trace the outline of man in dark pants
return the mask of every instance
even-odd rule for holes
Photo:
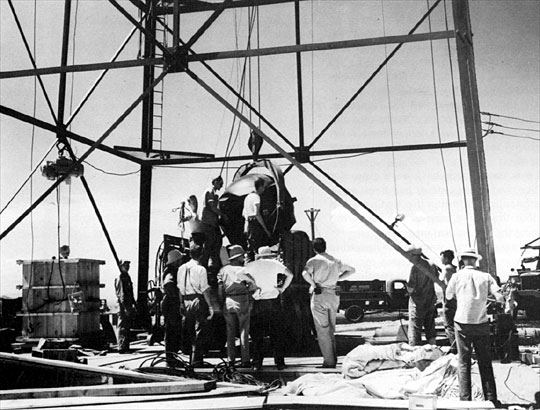
[[[181,334],[182,324],[181,307],[182,303],[177,283],[177,272],[184,256],[178,249],[173,249],[168,253],[166,266],[164,270],[163,287],[164,296],[161,305],[162,311],[164,318],[165,334],[164,338],[167,363],[169,367],[174,367],[175,361],[175,354],[180,350],[181,344]]]
[[[264,337],[269,333],[273,351],[275,363],[279,371],[285,369],[285,342],[283,324],[284,319],[281,304],[281,295],[292,281],[293,275],[286,266],[275,259],[277,255],[272,253],[271,248],[263,245],[259,250],[255,261],[248,263],[243,271],[252,278],[259,289],[253,295],[254,301],[251,316],[250,334],[253,344],[252,359],[253,370],[258,371],[262,370],[264,355]],[[283,283],[278,283],[281,274],[285,277]]]
[[[119,267],[121,273],[115,280],[115,290],[119,306],[118,319],[118,345],[119,353],[128,353],[130,346],[130,330],[134,323],[137,311],[136,310],[136,303],[133,291],[133,284],[129,274],[130,261],[120,261]]]
[[[203,248],[203,255],[201,259],[201,264],[207,267],[212,267],[212,270],[215,274],[220,267],[219,253],[222,243],[222,236],[219,224],[221,218],[226,218],[219,208],[219,197],[218,192],[222,189],[224,182],[221,175],[212,180],[212,186],[204,193],[204,205],[202,211],[201,221],[205,236],[205,240]]]
[[[185,313],[182,324],[182,349],[184,353],[190,356],[190,362],[193,367],[202,367],[204,355],[206,351],[208,343],[208,321],[212,319],[214,311],[210,298],[210,288],[208,284],[207,271],[205,267],[200,265],[199,261],[202,255],[202,247],[194,244],[190,249],[191,260],[179,267],[178,274],[178,286],[185,305]]]
[[[250,193],[245,197],[242,215],[244,219],[244,232],[247,242],[247,251],[248,261],[253,261],[255,254],[260,247],[270,244],[272,234],[265,223],[260,211],[261,203],[260,195],[264,192],[265,184],[264,179],[259,177],[254,182],[254,191]]]
[[[457,347],[455,341],[454,318],[457,306],[455,299],[447,299],[444,294],[443,303],[443,320],[446,334],[450,344],[450,353],[457,354]],[[451,250],[446,250],[440,253],[443,269],[442,273],[443,277],[441,279],[447,287],[451,277],[457,272],[457,267],[452,262],[454,259],[454,252]]]
[[[471,401],[471,358],[473,346],[475,351],[481,379],[483,392],[485,400],[492,401],[496,406],[500,404],[497,398],[497,394],[491,359],[490,327],[487,316],[487,303],[488,295],[493,295],[498,302],[504,302],[504,297],[499,292],[500,288],[491,274],[480,271],[475,268],[476,262],[482,258],[474,249],[470,249],[460,254],[460,259],[464,267],[451,277],[445,294],[448,299],[457,298],[457,309],[454,319],[456,340],[459,360],[458,377],[460,389],[460,400]]]
[[[434,277],[438,275],[437,267],[421,257],[422,249],[412,245],[408,248],[408,252],[412,257],[414,264],[411,270],[407,285],[407,289],[409,294],[409,328],[408,333],[409,345],[414,346],[421,345],[422,339],[422,330],[424,330],[428,344],[435,345],[436,341],[435,318],[437,314],[437,310],[436,306],[437,300],[433,280],[422,272],[418,265],[422,265],[433,273]]]

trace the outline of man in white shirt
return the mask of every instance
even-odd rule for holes
[[[491,360],[490,329],[487,314],[487,303],[489,295],[493,295],[498,302],[503,303],[505,298],[499,293],[500,289],[492,275],[475,269],[476,262],[482,258],[474,249],[469,249],[459,255],[464,267],[451,277],[446,290],[447,299],[457,298],[457,309],[454,317],[455,333],[459,362],[458,377],[460,388],[460,400],[471,401],[471,361],[472,347],[474,347],[478,364],[485,399],[499,405]]]
[[[254,279],[248,276],[243,273],[244,263],[244,249],[239,245],[232,245],[229,249],[228,264],[222,267],[218,275],[218,289],[219,299],[223,301],[223,306],[222,310],[226,324],[227,332],[227,353],[230,365],[234,366],[236,357],[236,348],[235,343],[236,335],[238,332],[240,337],[241,357],[241,368],[250,367],[249,335],[250,325],[250,317],[252,305],[251,295],[257,288]]]
[[[192,366],[200,368],[203,364],[203,359],[208,343],[208,322],[213,316],[214,311],[211,301],[206,268],[199,263],[202,253],[202,247],[194,244],[190,248],[190,261],[180,266],[178,270],[178,285],[185,307],[185,312],[182,324],[182,349],[183,353],[189,355]]]
[[[335,368],[337,363],[337,358],[335,336],[336,317],[339,306],[339,297],[336,293],[337,282],[355,273],[354,268],[344,264],[339,260],[332,256],[326,253],[326,241],[322,238],[315,238],[313,242],[313,247],[316,255],[307,261],[306,266],[302,274],[304,278],[310,285],[309,292],[311,295],[311,309],[317,334],[317,338],[320,349],[323,356],[323,368]]]
[[[264,357],[264,351],[263,347],[264,337],[269,333],[274,355],[274,361],[279,371],[285,369],[285,342],[283,326],[284,319],[281,304],[280,296],[292,282],[293,275],[285,265],[275,259],[276,255],[272,253],[271,248],[263,245],[259,250],[255,261],[248,263],[242,272],[253,278],[258,288],[253,295],[254,300],[251,317],[251,325],[250,332],[253,350],[252,354],[253,358],[252,364],[255,371],[261,371]],[[283,283],[280,282],[284,276]]]
[[[248,257],[250,261],[252,261],[257,250],[261,247],[270,244],[271,233],[267,227],[260,212],[260,196],[264,190],[264,179],[259,177],[254,181],[255,190],[247,195],[244,200],[244,204],[242,216],[244,217],[244,233],[246,237]]]

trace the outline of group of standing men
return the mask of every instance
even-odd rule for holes
[[[460,389],[460,399],[467,401],[472,400],[471,375],[471,356],[474,347],[480,373],[484,398],[498,404],[496,388],[491,359],[490,327],[487,315],[488,296],[492,296],[499,303],[504,302],[504,298],[494,277],[490,274],[477,269],[476,264],[483,258],[473,248],[458,254],[461,270],[452,264],[454,253],[450,250],[441,251],[443,293],[443,317],[446,333],[451,345],[451,353],[458,353],[458,378]],[[420,345],[422,329],[424,330],[428,344],[435,344],[435,318],[437,314],[437,300],[433,281],[430,276],[437,277],[439,272],[436,266],[423,258],[421,248],[411,246],[408,250],[414,265],[411,270],[408,283],[409,301],[409,345]],[[431,275],[425,273],[430,271]]]
[[[269,334],[273,349],[275,363],[279,370],[285,368],[284,356],[285,350],[283,335],[283,319],[279,295],[289,286],[293,275],[282,263],[275,259],[275,255],[269,247],[261,247],[254,261],[250,262],[244,266],[244,249],[239,245],[233,245],[227,250],[228,260],[218,273],[218,298],[227,328],[227,356],[231,365],[236,367],[236,334],[240,335],[241,361],[239,367],[251,367],[255,370],[261,370],[264,355],[263,344],[265,335]],[[186,263],[179,265],[183,255],[176,249],[169,252],[163,287],[165,295],[162,302],[162,308],[165,319],[165,346],[169,364],[174,363],[174,354],[181,350],[185,354],[190,356],[190,362],[193,367],[200,367],[204,365],[204,358],[210,338],[208,322],[214,316],[214,306],[211,298],[206,269],[200,262],[202,255],[202,248],[195,243],[190,248],[190,260]],[[249,347],[249,335],[253,343],[252,362]]]

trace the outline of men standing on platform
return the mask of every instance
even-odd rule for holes
[[[448,338],[450,345],[450,353],[457,354],[457,347],[455,342],[454,319],[456,308],[456,299],[447,299],[445,294],[443,300],[443,317],[445,332]],[[443,265],[442,277],[441,279],[447,287],[451,277],[457,272],[457,267],[452,262],[454,258],[454,252],[451,250],[446,250],[440,253],[441,258],[441,262]]]
[[[339,305],[339,297],[336,293],[337,282],[355,273],[355,268],[344,264],[340,261],[326,252],[326,241],[322,238],[315,238],[313,241],[313,248],[316,255],[307,261],[305,268],[302,274],[304,278],[310,285],[309,292],[311,295],[311,310],[317,335],[319,347],[323,356],[323,368],[335,368],[337,363],[337,355],[335,337],[336,318]]]
[[[165,334],[164,339],[167,364],[171,367],[174,367],[175,359],[175,354],[180,350],[181,344],[181,337],[182,321],[181,310],[182,302],[177,282],[177,273],[184,256],[179,250],[175,249],[168,252],[166,266],[163,273],[163,291],[164,295],[161,304],[162,311],[164,319]]]
[[[220,264],[219,259],[219,253],[222,243],[222,237],[219,225],[219,219],[224,216],[219,208],[219,198],[218,193],[223,186],[223,178],[220,175],[212,180],[212,187],[207,190],[204,195],[204,206],[202,212],[201,221],[205,235],[205,239],[203,251],[203,255],[200,261],[202,265],[215,268],[219,268]]]
[[[137,311],[136,308],[136,303],[133,290],[133,284],[129,273],[130,265],[130,261],[121,261],[119,262],[120,274],[115,280],[115,290],[119,306],[118,317],[118,347],[119,353],[129,353],[130,343],[130,331],[135,321]]]
[[[274,361],[279,371],[285,369],[285,343],[283,323],[283,313],[281,303],[281,295],[291,283],[293,275],[286,266],[277,260],[269,246],[259,248],[256,260],[247,264],[244,269],[245,274],[253,278],[258,289],[253,296],[254,301],[252,310],[250,334],[253,342],[252,362],[253,370],[258,371],[262,370],[264,355],[264,337],[269,333],[274,356]]]
[[[239,333],[241,350],[241,367],[250,367],[249,335],[250,325],[250,317],[252,305],[251,297],[257,287],[253,278],[243,273],[244,261],[244,249],[239,245],[232,245],[229,249],[229,264],[222,267],[218,275],[218,289],[219,299],[224,301],[222,309],[226,324],[227,332],[227,352],[229,363],[234,366],[236,358],[236,348],[235,344],[236,334]]]
[[[422,253],[422,248],[411,245],[407,251],[412,257],[414,264],[411,269],[407,287],[409,295],[409,326],[408,333],[409,345],[413,346],[417,346],[421,344],[422,336],[422,329],[425,333],[428,344],[436,345],[436,341],[435,318],[437,314],[437,299],[433,280],[429,277],[421,270],[420,265],[431,272],[436,278],[439,274],[436,266],[421,257]]]
[[[193,244],[190,248],[191,260],[179,267],[178,274],[178,286],[185,305],[185,314],[182,324],[182,351],[186,354],[190,356],[190,363],[195,367],[202,367],[204,355],[208,344],[208,321],[213,317],[214,311],[211,301],[206,268],[199,263],[202,255],[202,249],[199,245]]]
[[[264,190],[264,179],[258,177],[254,182],[254,191],[245,196],[242,216],[244,217],[244,233],[246,237],[247,243],[248,260],[253,261],[254,255],[260,247],[270,244],[271,237],[271,233],[267,227],[260,212],[261,200],[260,196]]]
[[[464,267],[451,277],[445,294],[448,299],[457,298],[457,308],[454,321],[459,364],[458,375],[460,390],[460,400],[471,401],[471,356],[473,347],[476,354],[482,385],[485,400],[492,401],[497,407],[500,403],[497,398],[496,385],[494,377],[491,359],[490,326],[487,315],[487,302],[489,294],[494,296],[497,302],[504,303],[504,298],[493,276],[487,273],[475,269],[476,262],[482,258],[474,249],[469,249],[459,255]]]

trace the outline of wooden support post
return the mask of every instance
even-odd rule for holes
[[[482,134],[482,130],[477,87],[471,27],[468,0],[453,0],[452,4],[456,35],[457,55],[459,70],[464,121],[467,144],[467,151],[473,204],[476,238],[478,251],[483,257],[480,266],[481,270],[488,272],[496,277],[496,266],[490,210],[489,192]]]

